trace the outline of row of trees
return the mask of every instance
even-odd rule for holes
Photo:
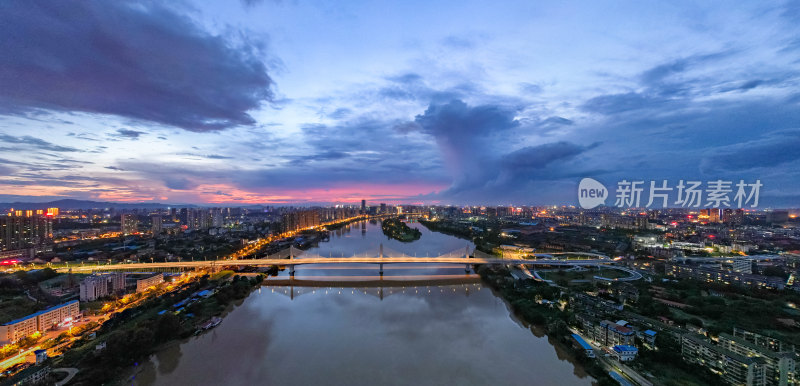
[[[147,300],[140,305],[116,314],[100,328],[98,340],[92,341],[82,341],[82,346],[69,350],[64,358],[65,366],[78,367],[81,371],[73,382],[77,385],[93,385],[112,381],[133,364],[144,359],[169,341],[190,336],[195,330],[195,324],[215,314],[220,314],[230,302],[246,297],[262,280],[262,276],[250,278],[238,275],[229,280],[226,276],[220,276],[219,280],[211,280],[207,275],[172,294]],[[194,293],[205,288],[217,288],[213,296],[192,301],[179,316],[172,312],[173,304],[188,298]],[[92,348],[100,342],[105,342],[105,348],[98,353]],[[161,309],[170,310],[159,315],[155,315],[155,311]],[[194,314],[192,318],[183,317],[189,313]]]

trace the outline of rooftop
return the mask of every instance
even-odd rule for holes
[[[614,347],[613,345],[613,350],[617,352],[629,351],[633,351],[638,352],[638,350],[636,347],[628,345],[615,345]]]
[[[584,349],[589,350],[593,349],[592,348],[592,346],[587,343],[580,335],[576,334],[572,334],[573,339]]]
[[[21,318],[19,318],[3,324],[5,326],[15,324],[43,314],[70,304],[79,302],[78,300],[74,300],[64,303],[60,304],[32,314],[26,316]]]

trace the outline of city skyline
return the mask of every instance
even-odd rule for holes
[[[89,2],[70,5],[38,1],[0,4],[0,51],[0,91],[0,202],[44,202],[63,198],[115,202],[153,202],[212,206],[258,204],[394,203],[476,205],[577,205],[578,181],[588,176],[610,187],[623,180],[763,181],[760,207],[798,207],[800,144],[800,3],[655,3],[608,6],[588,2],[569,5],[466,2],[460,5],[420,2],[389,5],[368,3],[322,5],[303,2],[247,1],[234,3],[190,1],[167,5],[150,2]]]

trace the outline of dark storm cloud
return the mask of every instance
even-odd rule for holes
[[[561,128],[566,127],[572,126],[576,123],[574,121],[563,117],[557,116],[552,116],[554,117],[549,117],[540,121],[535,124],[536,128],[543,134],[546,135]]]
[[[709,155],[702,160],[701,168],[709,173],[732,171],[743,171],[761,168],[772,168],[780,165],[789,164],[800,160],[800,129],[788,129],[769,133],[758,139],[718,147],[712,150]]]
[[[734,53],[730,52],[719,52],[702,55],[695,55],[677,59],[670,62],[661,64],[643,72],[641,76],[641,84],[649,86],[657,86],[672,81],[674,76],[678,75],[685,72],[693,67],[699,67],[725,58]]]
[[[413,122],[396,125],[396,130],[400,132],[418,131],[434,138],[451,173],[452,183],[446,191],[425,196],[425,198],[461,203],[499,203],[509,199],[521,200],[527,186],[538,181],[557,179],[580,174],[586,169],[571,162],[598,145],[584,146],[567,141],[560,141],[538,145],[519,147],[516,143],[520,139],[515,131],[529,132],[536,131],[543,133],[555,127],[571,126],[575,123],[568,119],[556,116],[543,119],[532,118],[533,124],[525,127],[521,121],[516,118],[519,108],[513,105],[493,104],[470,106],[460,100],[453,100],[443,104],[432,103],[423,114],[418,115]]]
[[[669,102],[666,100],[633,92],[628,93],[604,95],[591,98],[584,103],[582,107],[585,111],[609,115],[643,109],[649,109],[663,106]]]
[[[690,70],[701,69],[705,66],[712,65],[735,54],[732,50],[708,54],[688,56],[657,65],[641,73],[638,77],[640,91],[600,95],[589,99],[580,106],[584,111],[608,115],[644,110],[663,109],[675,109],[685,107],[692,97],[714,93],[726,80],[720,77],[702,78],[689,74]],[[749,82],[736,89],[745,90],[756,87],[760,84]]]
[[[138,139],[140,135],[145,134],[144,132],[134,130],[126,129],[121,129],[117,130],[117,132],[120,136],[125,137],[131,139]]]
[[[130,160],[119,162],[119,167],[149,180],[160,181],[171,189],[187,190],[202,184],[229,184],[241,189],[301,189],[343,185],[417,183],[429,185],[434,184],[445,185],[448,178],[441,171],[441,163],[435,148],[429,140],[425,141],[399,133],[394,129],[396,122],[357,118],[335,125],[310,124],[302,127],[303,147],[278,149],[287,153],[272,154],[269,162],[260,162],[243,170],[233,163],[200,169],[190,164],[176,164],[168,166]]]
[[[217,154],[204,154],[190,153],[186,152],[188,153],[177,153],[177,155],[179,155],[191,157],[195,159],[209,159],[216,160],[233,159],[234,157]]]
[[[420,127],[422,131],[436,138],[452,143],[457,143],[462,140],[468,140],[477,136],[486,136],[500,133],[504,131],[518,126],[518,122],[514,118],[515,111],[508,107],[496,105],[486,105],[471,107],[460,100],[452,100],[445,104],[431,104],[424,113],[415,117],[415,121]]]
[[[346,152],[334,150],[326,150],[321,152],[309,155],[287,156],[287,158],[299,163],[316,162],[328,161],[333,160],[340,160],[349,157],[349,156]]]
[[[550,143],[537,146],[528,146],[504,155],[500,160],[500,164],[504,169],[512,170],[516,173],[541,169],[552,163],[560,160],[574,157],[590,148],[598,146],[596,144],[589,147],[588,148],[564,141]]]
[[[75,148],[64,146],[56,145],[36,137],[28,136],[24,136],[18,137],[5,134],[0,134],[0,141],[12,144],[17,144],[31,147],[42,150],[58,152],[76,152],[80,150]],[[16,150],[24,150],[24,147],[21,147]]]
[[[764,81],[762,80],[752,80],[744,83],[740,86],[737,88],[740,90],[749,90],[755,88],[764,83]]]
[[[195,188],[197,184],[187,178],[177,176],[169,175],[164,175],[164,183],[167,188],[177,190],[187,190]]]
[[[445,162],[457,180],[468,180],[470,171],[478,168],[491,157],[497,137],[519,126],[519,122],[515,118],[516,110],[507,106],[493,105],[469,106],[461,100],[452,100],[444,104],[430,104],[424,113],[416,116],[413,123],[419,131],[433,137],[443,155]],[[402,130],[409,130],[415,128],[407,124],[400,126]]]
[[[518,86],[523,93],[530,94],[534,95],[539,94],[543,91],[542,87],[538,85],[530,83],[522,83]]]
[[[338,108],[333,112],[329,114],[328,115],[329,118],[338,120],[341,119],[345,118],[351,115],[352,115],[353,111],[351,109],[345,108]]]
[[[0,113],[21,115],[43,110],[74,111],[109,114],[170,125],[194,131],[206,131],[256,123],[246,112],[272,100],[271,87],[273,83],[259,57],[261,48],[253,44],[241,44],[237,47],[232,41],[206,32],[187,17],[158,2],[99,1],[59,2],[37,1],[0,1],[0,69]]]
[[[469,80],[465,80],[452,86],[444,88],[432,88],[419,73],[405,73],[400,75],[385,78],[389,81],[386,85],[381,85],[376,91],[360,94],[360,97],[367,99],[376,98],[384,100],[389,103],[394,103],[398,101],[416,101],[424,103],[430,103],[441,104],[446,103],[452,100],[464,98],[469,95],[477,95],[482,93],[479,86]]]
[[[225,156],[217,154],[211,154],[204,156],[209,159],[231,159],[234,157]]]

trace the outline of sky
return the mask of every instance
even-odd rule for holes
[[[364,1],[328,2],[305,0],[259,1],[70,1],[12,0],[0,2],[0,183],[0,201],[44,201],[67,198],[122,202],[245,204],[392,203],[523,205],[576,204],[578,181],[587,176],[612,187],[622,180],[660,181],[699,180],[761,181],[761,205],[800,208],[800,1],[551,2],[511,1]]]

